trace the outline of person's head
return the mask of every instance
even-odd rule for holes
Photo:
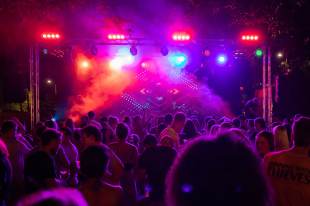
[[[56,122],[52,120],[46,120],[44,124],[47,128],[56,129],[57,131],[58,127],[57,122]]]
[[[55,189],[42,191],[38,191],[38,192],[25,197],[16,205],[18,206],[86,206],[88,205],[82,194],[77,190],[76,189],[64,188],[59,188]]]
[[[116,129],[118,122],[118,118],[113,116],[110,116],[108,119],[108,123],[110,127],[114,130]]]
[[[129,136],[128,141],[130,144],[135,145],[138,149],[139,145],[140,139],[138,135],[134,134],[133,134]]]
[[[108,124],[108,118],[106,116],[102,116],[99,120],[100,123],[103,127],[104,124]]]
[[[147,135],[146,135],[143,141],[143,145],[145,149],[151,147],[155,147],[157,144],[157,140],[155,136],[150,134],[149,134]]]
[[[171,124],[173,120],[173,116],[170,114],[166,114],[164,118],[164,122],[166,125],[170,125]]]
[[[131,120],[129,116],[125,116],[123,122],[129,126],[131,125]]]
[[[69,119],[66,119],[65,124],[65,126],[69,128],[73,131],[74,129],[74,123],[72,119],[71,118],[67,118]]]
[[[133,117],[132,121],[132,125],[133,129],[138,129],[138,130],[143,128],[141,128],[142,126],[142,119],[140,115],[136,115],[138,116]]]
[[[220,127],[221,126],[217,124],[213,124],[215,125],[211,125],[213,126],[211,127],[209,135],[214,136],[215,136],[219,133]]]
[[[257,131],[261,131],[266,129],[266,124],[264,119],[260,117],[259,117],[257,118],[256,118],[254,123],[255,127],[255,128]]]
[[[129,133],[128,128],[125,124],[121,123],[117,125],[116,130],[116,135],[118,138],[118,139],[123,141],[126,140],[127,137]]]
[[[306,117],[300,117],[299,119],[295,120],[295,121],[292,128],[292,135],[294,142],[295,146],[302,147],[309,147],[310,145],[310,118]]]
[[[254,123],[254,119],[248,119],[247,122],[247,129],[253,129],[255,124]]]
[[[197,136],[198,134],[195,126],[192,120],[187,120],[184,127],[183,132],[186,136],[187,135],[188,138],[192,138]]]
[[[208,116],[207,117],[206,116],[204,120],[205,124],[206,128],[209,121],[210,120],[214,118],[212,116]]]
[[[216,121],[213,119],[209,119],[207,123],[207,129],[210,133],[212,126],[216,124]]]
[[[173,120],[172,126],[177,133],[180,133],[183,128],[185,124],[186,118],[185,114],[181,112],[177,113],[176,113]]]
[[[240,119],[236,118],[234,118],[232,122],[234,128],[240,128],[241,127],[241,123]]]
[[[233,124],[232,123],[228,121],[223,121],[225,122],[221,123],[220,128],[220,132],[224,132],[231,129],[233,126]]]
[[[274,150],[274,139],[272,133],[265,131],[260,131],[256,136],[255,141],[256,149],[258,153],[261,157],[263,157],[268,153]]]
[[[166,124],[162,123],[160,125],[159,123],[157,130],[158,130],[157,133],[159,134],[168,126]]]
[[[280,150],[284,150],[289,148],[289,139],[286,127],[281,125],[280,125],[273,128],[274,142],[274,146],[276,151]]]
[[[82,129],[82,138],[81,136],[82,146],[85,148],[89,147],[88,146],[101,144],[102,142],[102,136],[101,132],[96,126],[92,125],[88,125]]]
[[[59,149],[60,145],[62,141],[62,137],[61,133],[54,129],[49,128],[45,130],[44,131],[41,136],[41,145],[43,149],[51,155],[54,156],[56,155]]]
[[[89,111],[87,114],[87,115],[90,121],[91,120],[95,119],[95,112],[93,111]]]
[[[27,193],[31,193],[37,191],[41,189],[45,189],[49,188],[54,187],[57,185],[55,181],[57,176],[56,171],[56,166],[54,157],[47,151],[42,151],[38,150],[31,153],[25,159],[24,168],[25,184],[25,188]]]
[[[81,127],[83,127],[87,125],[88,125],[89,121],[89,117],[85,115],[84,115],[80,117],[82,118],[80,120],[81,124]]]
[[[242,142],[238,136],[230,133],[224,133],[215,138],[199,138],[187,144],[183,150],[179,153],[170,170],[166,180],[167,187],[166,196],[166,202],[168,206],[191,206],[210,205],[225,206],[229,205],[234,206],[266,206],[269,201],[269,193],[267,184],[263,174],[260,162],[256,155],[251,148]]]
[[[81,154],[80,159],[80,171],[83,178],[90,179],[88,178],[100,179],[105,174],[107,166],[108,160],[109,160],[107,152],[105,147],[101,145],[92,145],[94,146],[90,146],[84,150]]]
[[[73,133],[71,129],[67,127],[64,127],[60,129],[60,131],[63,135],[63,142],[67,142],[66,143],[71,141],[73,138]]]
[[[103,141],[107,143],[106,144],[110,143],[110,142],[114,141],[115,137],[113,129],[106,123],[103,123],[102,125],[102,129]]]
[[[8,120],[6,121],[4,121],[1,128],[1,132],[3,137],[8,138],[14,138],[16,136],[17,132],[17,126],[15,122],[16,121]]]

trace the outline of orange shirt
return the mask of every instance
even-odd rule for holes
[[[160,140],[167,136],[171,138],[175,143],[176,147],[180,146],[179,145],[179,136],[177,132],[171,127],[168,127],[164,129],[160,134]]]
[[[274,192],[274,195],[276,206],[310,206],[310,159],[308,149],[296,147],[291,149],[269,154],[265,156],[264,160],[264,164],[267,175],[269,179]]]

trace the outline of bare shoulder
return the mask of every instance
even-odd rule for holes
[[[276,160],[280,158],[282,158],[286,156],[290,153],[290,150],[282,150],[284,151],[272,152],[268,154],[264,157],[264,161]]]

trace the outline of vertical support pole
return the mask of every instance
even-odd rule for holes
[[[39,73],[39,44],[38,46],[37,44],[29,48],[29,83],[30,81],[29,90],[30,90],[29,95],[29,109],[30,115],[31,129],[33,129],[38,121],[40,120],[40,97],[39,88],[40,84]]]
[[[31,129],[33,129],[35,125],[35,115],[34,111],[35,109],[34,92],[34,84],[35,86],[34,79],[34,49],[35,48],[31,47],[29,49],[29,95],[28,99],[30,118],[30,123]]]
[[[35,78],[36,76],[35,83],[35,103],[36,101],[35,108],[35,123],[38,123],[40,120],[40,89],[39,91],[40,85],[40,77],[39,64],[40,66],[39,58],[40,54],[39,53],[39,47],[37,43],[35,46]]]
[[[267,82],[268,88],[268,95],[267,103],[268,101],[267,114],[267,120],[269,124],[269,126],[272,122],[272,113],[273,107],[272,86],[272,78],[271,61],[271,50],[269,46],[268,51],[268,71],[267,69],[268,75],[267,73],[268,79],[268,84]]]
[[[266,63],[267,51],[266,47],[264,47],[263,52],[263,59],[262,76],[263,74],[262,79],[262,92],[263,100],[262,104],[263,110],[263,115],[262,115],[265,120],[266,118]]]

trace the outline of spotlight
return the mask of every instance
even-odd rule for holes
[[[85,68],[86,69],[90,67],[90,65],[89,61],[85,60],[84,60],[80,62],[80,66],[81,68]]]
[[[150,67],[150,63],[146,62],[142,62],[141,65],[142,68],[146,69]]]
[[[190,34],[186,32],[174,32],[172,35],[172,40],[175,41],[189,41],[191,38]]]
[[[50,79],[47,79],[46,82],[47,85],[50,85],[54,82]]]
[[[134,57],[128,54],[129,55],[119,56],[118,56],[112,59],[109,64],[110,68],[114,70],[115,71],[119,71],[121,70],[123,66],[129,65],[134,63]]]
[[[282,57],[283,59],[283,55],[284,56],[282,52],[278,52],[277,54],[277,58],[281,59]]]
[[[210,50],[207,49],[203,51],[204,56],[209,57],[211,54]]]
[[[163,56],[167,56],[169,52],[168,48],[166,46],[162,46],[164,47],[161,47],[160,51]]]
[[[228,60],[226,55],[225,54],[221,54],[219,55],[218,55],[217,59],[217,63],[221,65],[223,65],[227,63],[227,59]]]
[[[256,49],[255,54],[257,57],[261,57],[263,55],[263,51],[260,49]]]
[[[53,40],[57,39],[60,39],[60,34],[58,33],[42,33],[41,36],[41,38],[45,40],[46,39],[55,39]]]
[[[137,48],[135,46],[131,46],[130,48],[130,52],[132,56],[136,56],[138,52]]]
[[[261,37],[257,34],[251,34],[247,35],[242,35],[241,38],[242,41],[258,41],[260,38]]]
[[[188,61],[188,60],[187,56],[183,53],[176,53],[169,57],[170,62],[172,65],[173,66],[179,68],[183,68],[187,65]]]
[[[126,39],[126,38],[124,34],[108,34],[107,37],[109,40],[122,40]]]

